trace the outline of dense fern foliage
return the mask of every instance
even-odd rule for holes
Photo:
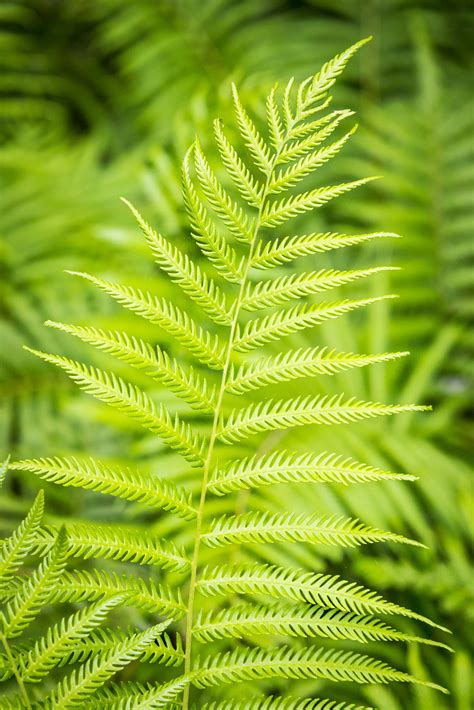
[[[150,342],[129,331],[51,321],[47,325],[95,347],[127,366],[118,371],[34,349],[34,355],[60,368],[85,391],[125,415],[178,454],[183,464],[169,466],[163,454],[160,469],[148,472],[120,463],[79,454],[15,460],[10,467],[52,483],[107,494],[123,501],[119,523],[90,519],[63,521],[52,516],[42,525],[37,502],[21,527],[1,548],[8,563],[3,624],[5,678],[16,677],[21,695],[5,702],[60,707],[304,708],[363,707],[362,696],[354,706],[345,681],[363,685],[411,682],[430,691],[444,690],[435,683],[394,666],[389,657],[398,643],[447,648],[441,625],[321,566],[324,560],[363,545],[424,547],[417,540],[339,513],[326,515],[317,494],[323,484],[362,486],[413,479],[412,473],[401,473],[318,447],[319,433],[336,425],[362,426],[362,421],[417,412],[426,407],[365,399],[348,392],[325,393],[320,380],[398,361],[406,352],[361,353],[328,347],[319,335],[328,323],[394,297],[360,293],[362,282],[389,272],[389,267],[292,269],[294,260],[398,236],[389,232],[340,233],[335,231],[297,233],[298,220],[374,180],[367,177],[328,185],[320,175],[355,132],[351,110],[330,107],[330,89],[364,40],[334,58],[306,80],[272,89],[266,100],[266,122],[253,123],[234,86],[234,134],[218,119],[213,126],[220,163],[216,168],[197,139],[186,154],[182,167],[182,193],[191,233],[183,250],[155,229],[129,203],[161,272],[170,282],[164,295],[81,271],[72,273],[168,335]],[[44,639],[13,648],[10,643],[45,604],[91,602],[46,631]],[[150,684],[124,676],[107,683],[126,663],[139,659],[180,667],[174,674],[159,668]],[[108,613],[121,604],[136,606],[143,631],[98,628]],[[149,529],[126,523],[138,503],[159,516]],[[44,558],[37,569],[24,580],[14,572],[29,552]],[[291,446],[291,432],[302,429],[315,442],[304,450]],[[293,502],[300,494],[316,502],[310,513]],[[67,571],[68,558],[100,561]],[[28,683],[42,679],[51,670],[44,688],[30,692]],[[81,662],[69,675],[53,670]],[[178,631],[176,642],[163,634],[166,627]],[[125,373],[139,370],[140,385]],[[357,289],[340,296],[339,288]],[[137,565],[149,569],[145,579]]]

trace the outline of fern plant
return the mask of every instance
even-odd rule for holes
[[[351,424],[361,420],[424,408],[360,400],[340,394],[330,397],[318,394],[315,377],[398,358],[403,353],[361,354],[336,352],[322,347],[284,349],[286,337],[369,305],[385,297],[322,300],[320,293],[370,277],[385,267],[344,271],[328,269],[294,274],[274,268],[302,257],[396,235],[381,233],[351,235],[327,232],[300,235],[286,232],[287,222],[367,183],[372,177],[326,186],[311,184],[311,176],[338,153],[354,132],[354,126],[340,133],[351,111],[329,110],[329,90],[365,39],[329,61],[319,72],[296,86],[291,80],[280,93],[276,86],[268,96],[266,130],[261,133],[242,105],[236,87],[233,91],[237,128],[248,150],[245,158],[238,153],[220,121],[213,126],[221,163],[215,170],[197,139],[186,155],[182,167],[183,195],[193,241],[207,259],[206,267],[159,233],[130,205],[160,269],[178,286],[173,301],[90,274],[78,274],[127,308],[166,331],[190,357],[176,354],[124,332],[53,322],[48,324],[114,356],[169,389],[182,402],[170,406],[119,375],[62,356],[34,351],[40,358],[63,369],[82,389],[140,423],[184,459],[187,468],[176,481],[171,474],[150,475],[91,458],[62,456],[13,462],[12,467],[63,485],[81,487],[147,505],[156,512],[168,540],[129,526],[85,521],[68,523],[65,545],[69,555],[143,564],[159,569],[160,587],[152,592],[138,575],[129,579],[107,570],[75,572],[65,583],[75,601],[83,599],[83,588],[103,600],[134,589],[136,598],[155,600],[149,609],[180,630],[184,643],[182,673],[165,685],[117,682],[97,691],[90,701],[94,707],[134,708],[173,707],[177,699],[184,710],[194,703],[200,708],[333,708],[330,699],[308,699],[298,680],[310,679],[324,691],[329,682],[386,683],[393,681],[425,683],[373,656],[360,653],[354,645],[371,642],[412,642],[443,646],[443,642],[399,630],[378,617],[395,614],[430,625],[433,636],[437,625],[414,612],[391,603],[349,580],[314,571],[317,548],[344,548],[379,542],[419,545],[416,541],[339,515],[299,514],[274,505],[265,492],[278,483],[291,486],[331,481],[347,485],[405,477],[327,452],[303,454],[278,447],[278,432],[301,426]],[[47,555],[59,532],[53,521],[35,532],[35,551]],[[308,395],[295,397],[278,395],[278,385],[308,377]],[[80,670],[62,687],[63,708],[82,679]],[[300,543],[301,570],[288,563],[287,543]],[[102,659],[123,643],[108,636],[99,638]],[[261,506],[249,507],[248,490],[262,489]],[[235,682],[243,683],[240,705],[225,688]],[[267,694],[272,683],[287,682],[278,697]]]

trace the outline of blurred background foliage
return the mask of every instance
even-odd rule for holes
[[[80,450],[117,459],[138,460],[143,468],[164,467],[170,476],[184,476],[177,459],[119,417],[85,400],[64,378],[22,350],[22,344],[74,357],[74,343],[42,325],[45,318],[86,323],[92,312],[96,321],[133,332],[145,328],[63,270],[88,270],[162,293],[165,288],[119,195],[131,198],[157,228],[175,239],[183,239],[185,219],[180,196],[179,159],[196,133],[205,141],[211,118],[228,115],[230,80],[238,81],[244,101],[258,112],[271,84],[309,75],[327,59],[362,36],[374,34],[374,41],[353,61],[338,90],[338,104],[356,109],[361,128],[325,181],[377,174],[385,178],[330,205],[314,217],[301,219],[301,230],[395,231],[405,238],[332,255],[330,265],[393,263],[403,270],[381,274],[372,289],[399,293],[399,301],[381,301],[364,317],[341,319],[298,339],[306,346],[322,335],[327,345],[354,351],[411,350],[411,357],[364,371],[324,379],[317,385],[322,392],[342,391],[383,401],[432,403],[435,411],[429,416],[408,415],[351,430],[318,431],[314,448],[340,451],[380,466],[419,475],[415,485],[396,482],[344,491],[320,484],[312,497],[286,502],[295,509],[346,512],[378,526],[417,536],[430,547],[428,551],[384,550],[311,561],[311,565],[340,572],[385,591],[395,600],[452,628],[456,653],[451,659],[428,648],[408,654],[410,669],[450,688],[452,696],[446,701],[426,690],[368,688],[343,697],[376,703],[387,710],[430,707],[469,710],[474,592],[470,563],[473,492],[469,465],[473,343],[474,200],[474,10],[468,0],[139,0],[129,3],[120,0],[3,0],[0,6],[0,451],[35,457]],[[114,521],[125,514],[120,505],[77,490],[69,494],[51,486],[48,506],[57,518],[86,515]],[[37,483],[26,476],[11,479],[0,509],[2,529],[27,508]],[[136,524],[154,525],[157,531],[173,535],[132,505],[125,512]],[[292,447],[308,432],[291,433]],[[163,336],[150,329],[146,336],[152,343]]]

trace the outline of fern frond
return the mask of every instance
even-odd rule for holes
[[[313,104],[322,100],[326,97],[328,91],[334,84],[345,68],[350,59],[356,54],[359,49],[369,42],[373,38],[369,36],[357,42],[324,64],[320,71],[314,75],[299,98],[300,102],[299,109],[314,112]]]
[[[240,157],[235,149],[224,134],[221,121],[217,119],[214,123],[214,133],[215,137],[223,163],[241,196],[251,205],[257,207],[261,206],[263,191],[263,187],[251,174],[248,168]]]
[[[81,340],[109,353],[137,369],[144,372],[153,379],[163,384],[192,407],[201,411],[212,412],[215,406],[216,398],[215,387],[210,387],[206,379],[193,369],[188,372],[173,358],[157,346],[153,347],[147,342],[121,331],[105,331],[99,328],[78,326],[50,321],[46,321],[45,325],[77,337]]]
[[[296,379],[318,375],[330,375],[350,369],[393,360],[406,356],[407,352],[384,353],[377,355],[369,355],[350,353],[341,353],[325,348],[316,347],[303,349],[293,350],[273,356],[262,357],[237,368],[233,365],[226,389],[233,394],[242,394],[246,392],[257,390],[267,385],[290,381]]]
[[[386,683],[392,681],[418,683],[446,692],[443,688],[427,682],[418,680],[412,676],[397,670],[385,663],[367,656],[346,651],[327,650],[322,648],[293,649],[285,646],[275,649],[237,649],[233,652],[217,654],[206,658],[200,663],[200,672],[194,682],[199,687],[206,687],[248,680],[278,677],[324,679],[335,681],[352,681],[358,683]]]
[[[62,658],[60,664],[62,666],[90,660],[93,656],[106,654],[112,651],[129,637],[130,633],[121,629],[106,629],[94,629],[88,638],[81,640],[71,649],[70,653]],[[178,666],[182,664],[184,656],[181,637],[177,634],[174,642],[167,633],[163,633],[152,641],[142,649],[139,658],[141,662],[156,663],[170,667]]]
[[[256,269],[266,269],[309,255],[361,244],[374,239],[385,238],[399,238],[399,235],[388,232],[379,232],[351,235],[327,232],[295,236],[288,236],[265,242],[259,242],[252,259],[252,267]]]
[[[279,697],[268,696],[262,699],[242,700],[228,700],[206,704],[200,710],[374,710],[373,708],[325,699],[316,698],[306,699],[285,698]]]
[[[335,157],[345,144],[350,139],[357,129],[357,124],[342,137],[329,145],[318,150],[305,155],[292,165],[284,170],[277,171],[269,186],[268,190],[269,194],[276,194],[285,191],[299,183],[303,178],[310,174],[330,160]]]
[[[218,180],[211,168],[200,146],[199,141],[196,141],[194,145],[194,153],[196,174],[203,192],[215,212],[229,230],[236,240],[247,245],[252,241],[252,224],[247,216],[239,205],[232,199]]]
[[[134,634],[118,645],[111,651],[89,661],[61,681],[46,700],[47,706],[54,710],[61,710],[65,707],[80,707],[88,697],[118,671],[123,667],[140,656],[144,649],[158,637],[169,623],[162,623],[143,632]]]
[[[105,292],[122,305],[153,323],[158,325],[173,336],[191,352],[198,360],[214,369],[222,369],[224,361],[224,346],[216,335],[204,330],[193,321],[186,312],[181,310],[172,303],[154,296],[141,290],[115,283],[83,273],[68,271],[73,275],[79,276],[89,281]]]
[[[42,359],[61,368],[85,391],[101,401],[108,404],[131,417],[148,430],[158,435],[172,448],[180,452],[187,460],[196,465],[202,465],[204,444],[197,433],[194,433],[189,425],[181,421],[177,415],[173,418],[162,404],[157,411],[154,404],[147,394],[118,376],[64,357],[54,355],[27,348],[25,349]]]
[[[64,458],[57,457],[17,461],[11,466],[16,470],[28,471],[34,473],[43,479],[65,486],[73,486],[97,491],[132,501],[137,501],[146,505],[170,511],[186,519],[192,519],[196,516],[196,512],[191,502],[191,495],[182,488],[170,481],[165,481],[145,475],[127,468],[120,468],[114,467],[92,458],[81,460],[74,458]]]
[[[303,123],[297,129],[293,128],[291,132],[292,136],[292,140],[287,142],[281,151],[278,157],[277,164],[288,163],[309,155],[313,150],[330,137],[343,120],[354,115],[353,111],[346,109],[332,111],[332,112],[312,121]]]
[[[30,652],[21,661],[21,674],[24,681],[31,682],[40,682],[57,663],[58,659],[64,656],[71,650],[83,639],[88,637],[93,630],[104,621],[109,611],[119,605],[124,600],[119,595],[84,608],[71,616],[62,618],[60,622],[48,628],[46,635],[37,640]]]
[[[99,691],[94,695],[95,701],[98,705],[93,703],[85,706],[88,710],[94,710],[98,707],[105,708],[113,708],[113,710],[127,710],[170,709],[176,707],[172,704],[192,680],[192,676],[181,676],[168,682],[157,686],[150,684],[144,686],[137,683],[119,683]]]
[[[94,558],[112,559],[119,561],[130,561],[139,564],[149,564],[178,571],[182,571],[189,567],[189,562],[183,552],[170,542],[159,541],[153,536],[144,534],[142,530],[103,524],[83,523],[70,523],[68,527],[67,545],[68,555],[85,559]],[[36,535],[34,543],[34,551],[40,554],[47,554],[54,542],[57,531],[54,527],[48,526],[40,529]]]
[[[260,309],[279,305],[289,300],[321,292],[347,284],[357,280],[366,278],[381,272],[398,270],[394,267],[375,267],[377,268],[346,271],[340,271],[333,269],[283,276],[273,280],[260,282],[253,286],[248,284],[244,292],[241,305],[243,309],[252,312]]]
[[[256,164],[266,176],[272,170],[272,157],[270,151],[255,125],[248,115],[241,102],[236,85],[232,82],[232,91],[235,111],[237,118],[237,123],[244,142],[254,159]]]
[[[206,596],[226,595],[230,593],[258,595],[264,594],[277,599],[286,599],[314,604],[327,609],[336,609],[361,615],[369,613],[400,615],[420,621],[430,626],[446,631],[445,627],[439,626],[427,618],[408,609],[387,601],[376,592],[355,583],[346,581],[335,575],[320,574],[256,563],[252,565],[226,565],[204,570],[198,583],[199,592]]]
[[[373,181],[376,177],[365,178],[342,184],[323,187],[289,197],[279,201],[267,202],[263,210],[261,223],[263,227],[275,227],[283,224],[290,219],[298,215],[319,207],[341,195],[363,185]]]
[[[268,455],[251,457],[232,461],[221,469],[217,468],[213,471],[208,484],[209,491],[220,496],[233,491],[286,482],[289,483],[330,482],[344,485],[386,480],[415,480],[415,477],[408,474],[391,473],[340,455],[324,452],[320,454],[305,453],[301,454],[277,451]]]
[[[14,572],[24,559],[30,550],[32,546],[37,531],[41,523],[44,509],[44,493],[40,491],[26,517],[15,530],[9,538],[4,541],[0,549],[0,591],[4,590]]]
[[[215,547],[231,544],[289,542],[301,542],[349,547],[382,541],[402,543],[424,547],[420,543],[397,534],[376,529],[366,525],[358,520],[339,516],[321,517],[314,515],[287,513],[268,513],[250,512],[238,515],[224,515],[212,521],[210,531],[203,534],[203,539],[208,546]]]
[[[270,605],[262,605],[246,603],[216,612],[201,613],[196,622],[195,635],[198,641],[205,643],[218,639],[268,635],[283,635],[293,637],[320,637],[324,638],[350,640],[363,643],[374,640],[383,641],[419,642],[448,649],[446,645],[429,639],[425,639],[398,631],[374,616],[360,616],[356,614],[301,605],[274,603]]]
[[[209,216],[206,208],[199,198],[189,174],[189,157],[190,151],[187,152],[183,164],[182,176],[183,188],[183,196],[191,227],[191,233],[204,255],[208,257],[219,272],[230,282],[239,283],[243,277],[244,257],[239,258],[233,247],[227,243],[225,237],[222,236]]]
[[[144,234],[158,265],[168,274],[174,282],[178,283],[185,293],[202,308],[209,317],[218,324],[227,325],[231,324],[231,315],[227,308],[225,295],[214,281],[202,271],[198,265],[190,259],[188,255],[183,253],[149,225],[135,208],[127,200],[121,198],[134,215]]]
[[[283,124],[279,108],[276,99],[277,84],[271,90],[267,98],[266,104],[267,122],[271,142],[274,148],[278,151],[282,145],[284,138],[284,133]]]
[[[67,538],[65,531],[62,527],[53,539],[50,551],[30,578],[26,578],[15,596],[2,613],[0,619],[2,634],[7,638],[13,638],[21,634],[37,615],[65,567],[66,561]]]
[[[163,584],[157,585],[150,579],[97,570],[76,570],[72,572],[67,571],[63,573],[48,597],[48,602],[73,602],[94,601],[103,596],[110,596],[114,594],[121,594],[125,602],[137,608],[155,615],[163,615],[171,619],[180,619],[186,614],[186,608],[179,590],[172,591],[169,587]]]
[[[277,340],[302,330],[319,324],[325,321],[337,318],[356,309],[371,305],[379,301],[397,297],[390,294],[385,296],[353,301],[347,299],[339,302],[299,306],[299,304],[289,309],[280,310],[265,317],[251,320],[239,331],[234,347],[239,352],[248,352],[267,343]]]
[[[414,405],[388,405],[375,402],[368,402],[352,398],[345,401],[343,395],[313,397],[309,396],[283,400],[267,400],[256,404],[252,404],[243,409],[234,409],[219,430],[219,439],[225,443],[232,443],[248,437],[256,433],[312,424],[341,424],[381,416],[387,416],[408,411],[426,411],[426,407]]]

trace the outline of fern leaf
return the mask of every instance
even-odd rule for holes
[[[377,593],[354,582],[349,582],[335,575],[320,574],[262,564],[251,565],[225,565],[211,569],[206,567],[198,582],[199,592],[206,596],[226,595],[232,593],[258,595],[264,594],[276,599],[286,599],[313,604],[328,609],[336,609],[361,615],[369,613],[399,615],[414,619],[441,630],[446,631],[444,627],[437,625],[429,619],[408,609],[387,601]]]
[[[196,622],[194,633],[198,641],[205,643],[218,639],[268,635],[283,635],[293,637],[320,637],[336,640],[340,639],[365,643],[369,641],[395,641],[424,643],[449,650],[448,646],[429,639],[425,639],[398,631],[379,619],[371,616],[361,616],[336,610],[328,610],[315,607],[276,603],[269,605],[262,605],[245,603],[222,610],[218,613],[210,612],[206,614],[201,613]]]
[[[214,131],[215,137],[223,163],[238,190],[243,198],[252,206],[259,207],[262,201],[263,187],[251,174],[249,170],[223,132],[222,125],[220,119],[214,122]]]
[[[193,236],[203,253],[213,264],[220,273],[230,282],[238,283],[242,280],[243,272],[244,258],[240,259],[234,249],[227,243],[225,238],[220,234],[199,197],[195,189],[189,173],[189,150],[183,164],[182,179],[184,200],[188,215]],[[242,229],[239,225],[239,235]]]
[[[150,226],[133,206],[126,199],[122,198],[134,215],[143,232],[159,266],[168,273],[173,281],[179,284],[185,293],[194,301],[218,324],[227,325],[231,324],[231,316],[227,308],[225,296],[215,282],[202,271],[199,266],[190,259],[187,254],[184,254]]]
[[[306,109],[311,107],[316,102],[320,101],[326,97],[327,93],[341,74],[349,61],[357,52],[362,47],[373,38],[367,37],[357,42],[324,64],[320,71],[315,74],[306,90],[303,100],[303,104],[302,108]]]
[[[337,155],[338,153],[357,130],[357,126],[355,126],[343,136],[329,145],[324,147],[301,158],[294,164],[284,170],[278,171],[272,181],[270,182],[268,190],[269,194],[276,194],[282,192],[299,183],[302,179],[316,170]]]
[[[86,709],[93,710],[98,707],[105,708],[113,708],[113,710],[143,710],[174,707],[173,703],[190,683],[192,676],[181,676],[168,682],[157,686],[150,684],[145,686],[135,683],[131,684],[121,683],[97,692],[94,697],[97,704],[86,705]]]
[[[279,697],[268,696],[262,699],[242,700],[237,700],[233,699],[220,702],[209,703],[202,706],[201,710],[374,710],[373,708],[325,699],[316,698],[306,699],[285,698]]]
[[[237,123],[244,141],[254,159],[256,164],[266,176],[271,170],[272,166],[272,162],[271,154],[264,140],[253,122],[248,115],[241,102],[237,88],[233,82],[232,90],[234,105],[237,118]]]
[[[134,501],[173,512],[186,519],[193,519],[197,514],[191,503],[191,495],[170,481],[163,481],[126,468],[116,468],[95,459],[80,460],[75,458],[62,458],[56,457],[39,459],[18,461],[13,464],[14,469],[32,472],[45,480],[60,484],[64,486],[73,486],[97,491],[119,497],[125,500]]]
[[[337,318],[356,309],[371,305],[379,301],[396,297],[390,294],[385,296],[355,301],[347,300],[331,303],[297,306],[279,311],[264,317],[251,320],[241,329],[235,340],[234,348],[239,352],[247,352],[263,345],[299,331],[319,324],[325,321]]]
[[[252,242],[253,234],[252,225],[240,206],[231,198],[216,177],[201,149],[199,142],[197,140],[194,146],[195,168],[198,179],[204,194],[215,212],[229,230],[236,240],[247,245]]]
[[[331,375],[345,370],[393,360],[406,356],[407,352],[384,353],[377,355],[367,355],[351,353],[341,353],[325,348],[316,347],[289,351],[275,356],[262,357],[238,368],[232,367],[226,390],[233,394],[242,394],[246,392],[257,390],[267,385],[290,381],[296,379],[318,375]]]
[[[66,707],[81,707],[84,701],[96,690],[118,671],[123,667],[140,656],[144,649],[158,637],[167,626],[167,623],[162,623],[143,632],[134,634],[121,643],[117,647],[105,654],[91,660],[63,679],[45,701],[52,710],[60,710]]]
[[[263,210],[261,223],[263,227],[275,227],[283,224],[290,219],[300,214],[322,206],[331,200],[343,194],[372,181],[378,178],[374,177],[360,179],[346,183],[318,188],[310,191],[295,195],[279,201],[267,202]]]
[[[79,662],[83,662],[112,651],[129,637],[129,632],[119,629],[106,629],[94,629],[88,638],[78,641],[69,654],[62,657],[59,665],[63,666]],[[143,648],[138,659],[143,662],[156,663],[170,667],[180,666],[185,658],[180,635],[176,635],[174,643],[169,634],[163,633]]]
[[[51,589],[57,581],[65,567],[66,561],[66,550],[67,538],[64,528],[61,528],[57,534],[52,540],[51,549],[49,553],[30,578],[26,578],[13,599],[7,606],[1,617],[2,634],[7,638],[13,638],[21,634],[24,629],[32,622],[39,612]]]
[[[416,480],[413,476],[388,472],[343,456],[324,452],[320,454],[301,454],[278,451],[271,454],[235,460],[222,469],[217,468],[213,471],[207,488],[214,494],[221,495],[234,491],[279,483],[305,483],[330,482],[344,485],[394,479],[403,480]]]
[[[129,561],[141,564],[154,565],[179,571],[184,570],[189,567],[189,562],[183,552],[171,543],[163,541],[159,542],[155,537],[146,534],[141,530],[103,524],[83,523],[70,523],[68,527],[68,554],[75,557],[112,559],[119,561]],[[50,526],[38,530],[34,544],[34,551],[40,554],[47,554],[53,544],[57,531],[54,527]]]
[[[294,274],[267,281],[260,282],[255,286],[247,285],[242,298],[242,308],[251,312],[261,309],[281,304],[289,300],[321,292],[347,284],[357,280],[366,278],[381,272],[398,270],[394,267],[375,267],[377,268],[346,271],[340,271],[332,269],[306,273]]]
[[[193,433],[189,425],[181,421],[177,415],[173,419],[169,412],[161,404],[158,411],[149,396],[137,387],[128,383],[113,373],[109,373],[64,357],[49,354],[28,348],[25,349],[44,360],[61,368],[85,391],[101,401],[108,404],[131,417],[148,430],[158,435],[172,448],[180,452],[187,460],[196,465],[202,464],[204,444],[197,434]]]
[[[175,360],[157,346],[153,348],[149,343],[120,331],[106,331],[92,327],[85,327],[49,321],[44,324],[74,336],[81,340],[109,353],[137,369],[145,372],[149,377],[163,384],[192,407],[208,413],[214,410],[216,400],[215,387],[209,387],[206,379],[193,370],[188,372]]]
[[[187,313],[165,299],[159,299],[146,292],[102,279],[83,273],[69,271],[68,273],[84,278],[112,297],[122,305],[162,328],[172,335],[203,363],[214,369],[222,369],[224,361],[224,346],[217,336],[205,331],[190,318]]]
[[[294,236],[288,236],[267,242],[258,242],[252,260],[252,267],[256,269],[268,269],[304,256],[360,244],[379,238],[399,238],[399,235],[388,232],[377,232],[366,234],[350,235],[328,232]]]
[[[204,659],[199,667],[201,671],[194,682],[200,688],[247,680],[271,678],[275,677],[323,679],[335,681],[352,681],[358,683],[385,683],[393,681],[417,683],[446,692],[445,690],[433,684],[418,680],[412,676],[397,670],[385,663],[367,656],[346,651],[329,650],[318,648],[295,649],[283,646],[276,649],[237,649],[232,652],[215,654]]]
[[[120,604],[124,600],[119,596],[115,596],[85,608],[71,616],[62,618],[60,622],[48,628],[46,635],[37,640],[30,652],[22,660],[21,674],[23,679],[28,682],[40,682],[57,663],[58,659],[67,654],[80,640],[88,637],[93,630],[104,621],[109,611]]]
[[[157,585],[150,579],[146,580],[141,577],[137,577],[98,570],[76,570],[72,572],[64,572],[48,597],[48,602],[73,603],[88,601],[95,601],[103,596],[110,596],[114,594],[121,594],[126,603],[154,615],[163,615],[171,619],[180,619],[186,614],[186,607],[179,591],[173,591],[164,584]]]
[[[407,411],[425,411],[426,407],[414,405],[387,405],[379,403],[362,401],[355,398],[344,400],[343,395],[313,397],[309,396],[277,401],[269,400],[250,405],[246,408],[233,410],[219,431],[219,439],[225,443],[232,443],[248,437],[256,433],[312,424],[341,424],[379,416],[387,416]]]
[[[420,543],[396,534],[376,529],[362,523],[356,519],[334,516],[320,518],[316,515],[285,513],[266,513],[250,512],[246,514],[223,516],[212,521],[210,531],[203,534],[203,539],[208,546],[215,547],[231,544],[289,542],[300,542],[348,547],[381,541],[403,543],[423,547]]]
[[[284,134],[283,125],[279,109],[275,97],[277,86],[274,86],[271,90],[267,99],[266,106],[268,127],[271,143],[277,152],[281,147],[284,140]]]
[[[292,129],[291,134],[293,140],[287,142],[279,154],[277,163],[282,164],[294,161],[308,155],[328,138],[333,134],[342,121],[354,115],[353,111],[346,109],[334,111],[310,122],[305,122],[298,127]]]
[[[44,509],[44,494],[40,490],[27,516],[9,538],[4,541],[0,549],[0,591],[4,590],[14,572],[24,559],[31,548],[37,531],[41,523]]]

